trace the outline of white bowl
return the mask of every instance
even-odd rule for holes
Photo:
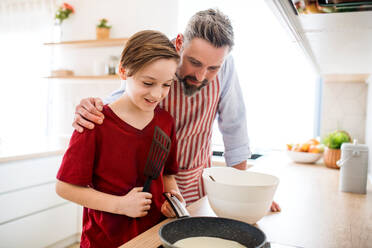
[[[317,153],[301,152],[291,151],[287,151],[288,156],[295,162],[300,163],[314,163],[316,162],[322,157],[323,153]]]
[[[211,207],[217,216],[239,220],[252,224],[264,217],[270,208],[279,180],[277,177],[271,175],[260,173],[240,170],[228,167],[213,167],[204,169],[202,177],[203,178],[204,188],[207,194],[209,203]],[[211,175],[215,181],[210,178]]]

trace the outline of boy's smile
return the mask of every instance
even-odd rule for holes
[[[159,59],[146,66],[132,76],[126,77],[127,84],[126,93],[129,98],[132,105],[134,107],[138,110],[146,112],[153,111],[158,104],[166,97],[169,91],[171,85],[174,79],[175,72],[177,67],[177,63],[173,60],[167,59]]]

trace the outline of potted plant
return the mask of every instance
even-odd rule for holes
[[[341,150],[340,150],[342,143],[349,142],[351,142],[351,138],[349,134],[345,131],[337,130],[331,133],[330,133],[323,139],[323,143],[326,147],[323,158],[324,162],[327,167],[332,168],[338,169],[339,168],[336,164],[336,162],[340,159],[341,155]]]
[[[102,19],[100,19],[98,25],[96,27],[96,38],[99,40],[104,39],[108,39],[109,37],[111,26],[107,25],[108,20],[104,18]]]

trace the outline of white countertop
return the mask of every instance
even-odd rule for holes
[[[19,139],[0,139],[0,163],[18,160],[28,159],[49,156],[59,155],[64,153],[67,146],[66,138],[50,137],[44,136],[46,137],[42,137]]]

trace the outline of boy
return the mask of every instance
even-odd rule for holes
[[[117,247],[161,221],[166,216],[171,218],[174,214],[162,195],[163,191],[170,191],[182,201],[177,185],[173,176],[178,170],[174,121],[170,114],[157,106],[167,95],[173,80],[179,60],[179,56],[173,45],[164,34],[154,31],[142,31],[132,36],[127,43],[123,51],[119,68],[119,76],[126,81],[126,90],[120,98],[110,104],[103,107],[106,120],[104,124],[86,132],[80,133],[75,131],[71,138],[69,147],[64,156],[57,178],[56,192],[62,197],[84,206],[83,223],[83,230],[81,240],[81,247]],[[152,140],[155,126],[160,127],[170,138],[172,142],[171,149],[163,170],[157,180],[152,180],[150,192],[142,192],[142,187],[145,183],[144,168]]]

